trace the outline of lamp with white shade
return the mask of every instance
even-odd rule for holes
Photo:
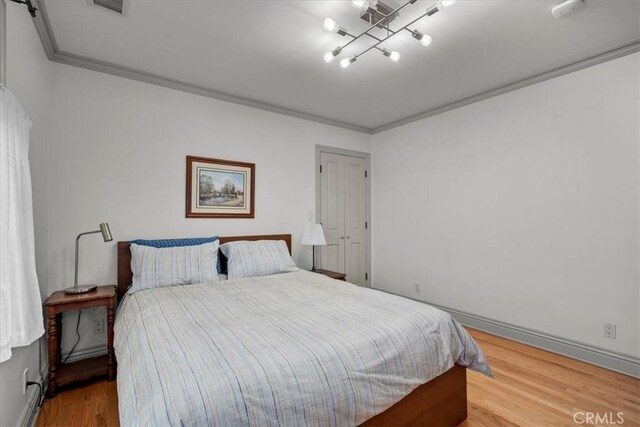
[[[313,247],[312,271],[316,271],[315,264],[315,247],[321,245],[327,245],[324,233],[321,224],[307,224],[302,240],[301,245],[309,245]]]

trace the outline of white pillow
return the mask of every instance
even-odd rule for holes
[[[227,258],[227,274],[229,279],[234,279],[246,277],[264,276],[269,275],[297,271],[298,269],[290,255],[286,243],[282,240],[261,240],[259,241],[240,241],[225,243],[220,248],[222,252]]]
[[[131,267],[133,274],[133,282],[130,292],[167,286],[182,285],[220,280],[217,271],[217,261],[219,240],[201,245],[161,248],[131,244]]]

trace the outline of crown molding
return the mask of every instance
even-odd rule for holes
[[[47,57],[50,61],[54,61],[54,55],[58,52],[58,48],[46,10],[43,1],[39,0],[34,0],[35,6],[37,8],[36,17],[32,18],[38,35],[45,51]]]
[[[586,68],[640,51],[640,40],[635,40],[630,42],[582,60],[561,66],[506,85],[501,86],[479,94],[464,98],[454,102],[399,120],[372,129],[372,134],[376,134],[382,132],[416,121],[420,120],[455,109],[510,92]]]
[[[371,129],[366,127],[353,124],[275,105],[214,90],[175,79],[170,78],[99,60],[78,55],[63,51],[56,51],[50,59],[55,62],[87,69],[142,82],[202,96],[218,100],[232,103],[315,122],[364,133],[371,134]]]
[[[129,79],[215,99],[306,120],[359,132],[370,134],[371,128],[337,120],[256,100],[214,90],[175,79],[96,59],[74,54],[60,50],[56,42],[43,0],[34,0],[39,12],[33,21],[47,56],[50,61],[87,69]]]
[[[44,4],[43,0],[33,0],[39,10],[33,21],[47,56],[51,61],[74,66],[168,88],[284,115],[368,134],[377,134],[394,128],[513,91],[595,65],[640,51],[640,40],[635,40],[593,56],[568,64],[468,97],[377,127],[372,128],[329,118],[252,99],[233,95],[190,83],[96,59],[63,51],[58,48]]]

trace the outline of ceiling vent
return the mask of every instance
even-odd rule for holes
[[[111,11],[119,14],[123,14],[124,4],[124,0],[90,0],[90,3],[107,9]]]

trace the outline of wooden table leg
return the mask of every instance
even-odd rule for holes
[[[59,340],[58,335],[60,331],[58,329],[58,321],[57,316],[53,310],[49,307],[48,314],[48,355],[49,363],[47,396],[50,398],[55,397],[57,392],[56,377],[56,372],[58,361],[59,347]]]
[[[57,348],[56,361],[56,365],[59,366],[62,364],[62,351],[61,347],[62,333],[62,313],[60,313],[56,315],[56,324]]]
[[[116,376],[115,360],[113,344],[114,336],[114,331],[113,331],[115,316],[115,305],[107,305],[107,341],[108,339],[107,348],[107,361],[108,367],[107,376],[110,381],[114,380]]]

